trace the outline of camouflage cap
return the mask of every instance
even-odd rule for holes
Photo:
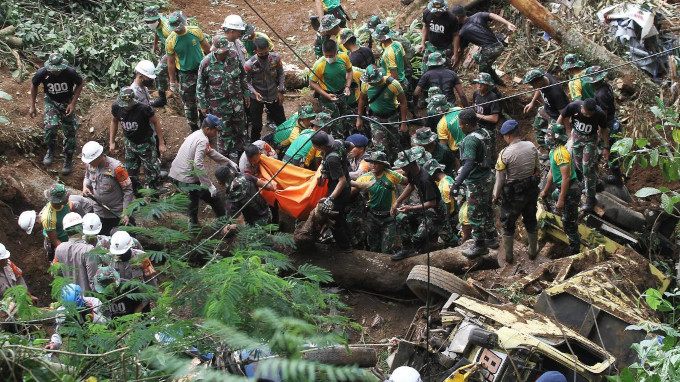
[[[375,151],[371,153],[370,153],[369,157],[365,159],[367,161],[365,162],[374,163],[380,163],[384,165],[388,168],[392,167],[387,159],[387,155],[382,151]]]
[[[429,98],[428,107],[428,111],[430,111],[434,114],[442,113],[447,112],[452,108],[444,94],[436,94]]]
[[[428,89],[427,93],[427,97],[428,96],[425,101],[429,103],[431,99],[434,95],[441,94],[443,94],[443,92],[439,86],[432,86]]]
[[[427,65],[431,67],[434,66],[440,66],[445,64],[446,62],[446,58],[439,52],[433,52],[428,55],[427,61]]]
[[[318,114],[317,112],[315,119],[312,120],[312,124],[321,128],[323,128],[332,120],[332,116],[329,114],[325,112],[319,112]]]
[[[221,34],[213,36],[212,43],[211,50],[216,54],[223,54],[228,52],[231,48],[231,44],[225,35]]]
[[[371,36],[377,40],[382,41],[389,39],[393,37],[393,33],[390,29],[388,25],[383,23],[384,24],[379,24],[375,29],[372,34],[373,35]]]
[[[428,3],[427,8],[428,10],[433,13],[443,13],[447,11],[448,9],[448,3],[444,0],[432,0]]]
[[[428,160],[432,159],[432,155],[422,147],[421,146],[417,146],[412,148],[411,149],[412,155],[417,164],[420,166],[424,165]]]
[[[313,118],[317,115],[312,106],[313,105],[302,105],[298,110],[298,118],[300,119],[304,119]]]
[[[411,140],[412,145],[417,146],[427,145],[431,143],[436,142],[438,135],[434,132],[428,127],[423,127],[418,129],[412,137]]]
[[[160,19],[159,8],[158,6],[151,6],[144,8],[144,21],[149,22],[155,21]]]
[[[340,41],[341,44],[345,44],[347,41],[355,36],[353,32],[350,28],[346,28],[342,29],[339,35]]]
[[[336,18],[333,14],[327,14],[322,17],[320,24],[319,30],[318,30],[320,33],[325,32],[327,32],[340,25],[342,21]]]
[[[563,124],[553,123],[550,129],[552,133],[554,138],[558,143],[562,144],[566,144],[569,138],[566,133],[566,129]]]
[[[44,195],[47,200],[51,203],[56,203],[54,204],[62,203],[66,202],[71,192],[67,190],[64,184],[55,183],[48,189],[44,191]]]
[[[490,74],[488,73],[480,72],[477,77],[471,82],[475,83],[484,84],[491,86],[494,86],[494,82]]]
[[[116,287],[120,285],[120,275],[113,267],[109,266],[100,265],[96,272],[94,279],[94,288],[97,293],[103,293],[107,286],[115,282]]]
[[[367,26],[370,32],[374,32],[373,31],[378,25],[382,23],[382,22],[379,16],[375,15],[372,15],[369,19],[367,23]]]
[[[134,91],[131,87],[123,87],[120,91],[116,103],[121,107],[126,108],[135,104],[136,103],[136,99]]]
[[[231,183],[229,190],[227,194],[227,200],[234,202],[242,200],[246,197],[247,185],[248,180],[243,174],[239,174],[234,177]]]
[[[524,84],[528,84],[537,80],[544,76],[546,74],[545,70],[539,68],[536,68],[529,70],[524,76],[522,80],[523,85]]]
[[[247,41],[253,39],[255,36],[255,28],[253,24],[247,23],[243,32],[242,33],[241,40],[243,41]]]
[[[576,54],[569,54],[565,56],[563,64],[561,66],[562,70],[568,70],[574,68],[581,68],[585,67],[585,62],[580,60],[579,61],[579,56]]]
[[[380,82],[383,78],[383,74],[381,68],[374,64],[370,64],[366,69],[364,73],[361,77],[360,80],[365,83],[371,84],[375,84]]]
[[[411,150],[403,150],[398,153],[397,158],[394,163],[393,167],[398,168],[402,168],[416,161],[416,160]]]
[[[186,17],[183,12],[178,10],[170,14],[168,18],[168,25],[173,29],[180,27],[182,24],[186,22]]]
[[[585,74],[586,76],[581,78],[581,82],[585,84],[589,84],[598,82],[607,77],[608,71],[604,70],[599,66],[591,66],[586,69]]]
[[[444,171],[445,166],[441,165],[436,159],[430,159],[422,165],[423,169],[430,175],[434,175],[438,170],[440,171]]]
[[[63,57],[60,53],[51,53],[48,58],[44,65],[47,70],[52,72],[56,71],[60,71],[65,69],[68,67],[68,63]]]

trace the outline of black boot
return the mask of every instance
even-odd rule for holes
[[[409,244],[404,244],[401,250],[391,255],[391,260],[394,261],[399,261],[414,255],[415,254],[417,254],[417,252],[412,244],[408,243]]]
[[[587,212],[588,213],[592,212],[597,203],[595,198],[593,197],[587,197],[585,202],[582,207],[583,212]]]
[[[52,145],[48,145],[46,154],[43,159],[43,165],[48,166],[52,164],[53,163],[54,155],[54,146]]]
[[[159,96],[150,102],[150,106],[158,108],[163,107],[167,104],[167,100],[165,91],[159,91]]]
[[[65,157],[63,166],[61,172],[64,175],[69,175],[72,171],[72,160],[73,154],[65,154]]]
[[[490,74],[495,84],[496,85],[505,87],[506,85],[502,79],[498,75],[495,70],[491,69],[489,74]]]
[[[476,240],[473,246],[461,252],[466,258],[474,258],[483,255],[488,254],[489,250],[486,245],[485,240]]]

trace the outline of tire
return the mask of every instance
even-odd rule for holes
[[[314,361],[325,364],[339,366],[355,365],[362,368],[375,367],[378,361],[376,351],[373,347],[350,346],[349,354],[345,346],[339,345],[329,347],[309,350],[303,353],[303,359]]]
[[[441,299],[446,300],[454,293],[483,300],[483,298],[473,287],[463,280],[453,274],[438,268],[430,267],[430,295],[432,300]],[[427,266],[423,265],[415,265],[409,274],[406,281],[407,285],[415,295],[423,301],[427,301]]]

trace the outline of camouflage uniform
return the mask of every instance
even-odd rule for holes
[[[445,49],[438,49],[428,41],[426,41],[421,63],[421,73],[425,73],[429,68],[429,58],[430,54],[437,52],[441,54],[442,57],[451,57],[452,53],[452,47]]]
[[[546,133],[556,121],[549,116],[545,111],[543,106],[539,108],[532,125],[535,129],[534,136],[538,146],[543,148],[547,150],[549,148],[545,143],[545,137]]]
[[[156,77],[154,81],[157,91],[162,92],[166,92],[169,87],[169,80],[167,60],[167,55],[164,54],[159,61],[156,67],[155,71]]]
[[[190,126],[198,126],[195,121],[198,121],[199,117],[197,106],[197,87],[198,73],[194,71],[177,71],[177,74],[180,87],[179,91],[180,93],[180,97],[183,103],[185,116]]]
[[[572,134],[573,139],[572,154],[576,168],[582,173],[583,179],[583,187],[586,191],[586,196],[590,198],[595,198],[597,181],[598,154],[597,141],[597,133],[592,137],[576,133]]]
[[[64,149],[64,153],[69,154],[75,153],[77,141],[76,135],[79,125],[75,112],[68,116],[65,113],[70,101],[61,103],[53,100],[47,94],[44,98],[44,124],[45,128],[44,135],[44,141],[46,145],[54,144],[59,126],[60,121],[64,137],[63,143]]]
[[[479,72],[488,73],[494,74],[495,72],[492,66],[496,59],[501,55],[504,50],[504,46],[501,42],[497,42],[497,43],[482,47],[481,46],[479,51],[473,55],[474,60],[479,66]]]
[[[140,167],[143,166],[147,187],[154,190],[159,184],[160,163],[156,146],[157,137],[152,136],[149,141],[140,144],[136,144],[127,139],[124,140],[125,148],[125,161],[124,165],[129,175],[135,189],[139,189],[141,184],[139,178]]]
[[[492,196],[492,190],[495,179],[492,174],[486,178],[478,182],[467,182],[466,198],[468,205],[467,217],[472,227],[472,238],[478,240],[491,239],[491,237],[486,237],[495,229],[493,225],[493,212],[491,200]]]
[[[581,191],[578,185],[578,182],[572,182],[567,192],[564,207],[561,213],[561,218],[563,225],[563,229],[568,239],[570,249],[572,254],[580,253],[580,234],[578,230],[578,224],[579,206],[581,199]],[[554,201],[559,200],[561,189],[558,185],[551,195]]]
[[[218,136],[218,151],[226,156],[230,154],[236,155],[243,150],[246,140],[246,134],[244,98],[251,96],[246,81],[246,74],[238,58],[238,54],[233,48],[220,45],[215,52],[209,54],[201,62],[198,74],[197,98],[200,109],[207,109],[209,113],[215,115],[221,119],[223,126]],[[220,61],[216,55],[221,49],[226,49],[228,53],[225,61]]]

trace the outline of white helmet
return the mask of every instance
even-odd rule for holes
[[[241,17],[233,14],[226,17],[222,25],[222,28],[243,31],[245,30],[245,25]]]
[[[88,164],[99,157],[103,152],[104,149],[102,145],[95,141],[89,141],[83,146],[82,153],[82,161],[86,164]]]
[[[83,219],[81,215],[75,212],[69,212],[69,213],[65,215],[63,219],[62,224],[63,229],[67,229],[83,223]]]
[[[116,231],[111,238],[111,242],[109,250],[110,254],[119,255],[126,253],[133,245],[133,240],[131,236],[125,231]]]
[[[31,234],[35,224],[37,213],[33,210],[28,210],[30,211],[25,211],[20,214],[18,221],[20,228],[30,235]]]
[[[0,243],[0,260],[8,259],[10,257],[10,253],[3,244]]]
[[[83,216],[83,233],[86,235],[98,235],[102,228],[102,224],[99,216],[94,213],[88,213]]]
[[[156,70],[155,66],[151,61],[147,60],[142,60],[136,65],[134,70],[138,73],[150,79],[155,79],[156,77],[155,70]]]
[[[401,366],[396,368],[387,381],[394,382],[422,382],[419,372],[413,368],[406,366]]]

